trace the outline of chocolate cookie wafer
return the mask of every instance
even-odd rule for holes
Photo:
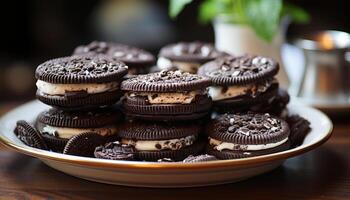
[[[25,144],[31,147],[40,149],[47,150],[48,148],[45,141],[44,140],[41,135],[32,125],[27,122],[23,120],[19,120],[18,122],[17,120],[16,126],[14,132],[19,139]]]
[[[203,143],[198,140],[201,127],[194,123],[190,124],[184,123],[176,123],[160,122],[156,123],[152,122],[130,121],[124,124],[120,129],[118,133],[121,139],[121,143],[133,146],[137,152],[137,157],[139,160],[154,161],[164,158],[169,158],[173,160],[178,161],[183,159],[190,155],[195,155],[203,149]]]
[[[231,159],[249,157],[274,153],[288,149],[290,146],[288,138],[290,131],[288,124],[282,119],[265,114],[246,113],[248,114],[227,114],[221,115],[211,121],[206,130],[209,137],[208,154],[213,155],[221,159]]]
[[[174,67],[183,71],[191,73],[196,73],[201,64],[205,63],[227,54],[216,49],[213,44],[201,42],[179,42],[181,43],[170,44],[164,47],[160,50],[159,57],[157,61],[157,66],[161,69],[169,69]]]
[[[37,67],[35,74],[37,81],[37,98],[44,103],[62,109],[77,109],[99,107],[113,104],[118,101],[122,94],[120,90],[120,83],[124,75],[127,74],[127,67],[124,63],[115,61],[111,58],[100,56],[91,57],[87,56],[74,56],[50,60],[45,62]]]
[[[278,63],[273,60],[274,59],[258,56],[247,55],[239,57],[229,56],[222,57],[205,64],[198,70],[198,74],[205,76],[211,79],[213,85],[209,89],[209,95],[213,98],[214,106],[220,110],[224,109],[227,111],[231,106],[234,111],[238,107],[247,107],[262,102],[271,101],[276,96],[278,89],[278,84],[274,77],[278,72],[279,68]]]
[[[302,144],[306,136],[310,131],[311,130],[310,123],[309,121],[298,115],[293,115],[286,118],[286,120],[290,127],[291,132],[290,135],[291,145],[294,147],[298,146]]]
[[[38,129],[43,137],[47,143],[50,149],[57,152],[62,152],[68,141],[71,138],[82,133],[89,132],[94,132],[105,137],[106,141],[109,140],[109,137],[113,137],[117,132],[117,127],[122,119],[121,113],[117,110],[113,108],[106,108],[92,111],[77,111],[71,112],[55,109],[51,109],[47,111],[42,112],[38,117],[37,121],[37,125]]]
[[[129,68],[129,74],[143,74],[148,73],[150,68],[155,64],[155,57],[149,52],[145,51],[145,50],[130,46],[111,42],[92,41],[90,44],[79,46],[75,49],[73,55],[94,55],[92,56],[100,55],[104,55],[116,60],[120,61],[126,64]]]
[[[67,154],[72,155],[87,157],[94,157],[94,152],[96,147],[101,145],[105,143],[105,138],[101,135],[97,133],[93,132],[84,132],[86,133],[81,133],[70,138],[65,146],[64,151],[63,149],[63,154]]]
[[[209,79],[204,77],[179,71],[172,71],[164,70],[160,72],[144,75],[139,75],[122,82],[121,87],[126,93],[123,103],[123,108],[125,115],[146,120],[156,120],[160,121],[165,120],[186,120],[197,119],[206,116],[211,108],[212,103],[206,89],[211,83]]]

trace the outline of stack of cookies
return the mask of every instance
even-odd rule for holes
[[[100,56],[89,56],[83,55],[60,58],[47,61],[37,67],[35,74],[37,81],[37,98],[42,102],[54,108],[43,112],[37,117],[36,127],[42,137],[50,150],[57,152],[70,152],[72,147],[78,146],[83,140],[75,138],[95,138],[97,143],[104,143],[105,139],[114,135],[117,133],[116,123],[122,120],[122,116],[118,110],[112,106],[118,101],[123,94],[120,89],[120,85],[123,78],[127,73],[128,69],[124,63],[116,61],[108,57]],[[94,146],[90,149],[82,153],[93,155]]]
[[[289,101],[289,96],[287,92],[279,88],[279,85],[277,81],[274,77],[278,72],[279,66],[277,62],[270,58],[259,56],[245,55],[240,57],[232,56],[224,56],[205,64],[198,70],[198,74],[208,77],[212,80],[212,85],[209,89],[209,93],[214,103],[214,108],[217,112],[222,113],[229,112],[233,113],[251,111],[264,113],[266,112],[277,116],[286,115],[286,106]]]
[[[289,116],[286,107],[289,101],[289,94],[280,88],[275,76],[278,72],[280,66],[273,59],[261,56],[246,55],[242,56],[233,56],[217,50],[212,44],[197,42],[185,42],[168,45],[161,49],[157,63],[161,71],[153,73],[148,73],[155,60],[152,54],[139,48],[113,43],[93,42],[87,45],[77,47],[72,56],[50,60],[38,66],[35,75],[37,79],[37,99],[53,108],[40,113],[34,126],[22,120],[18,121],[15,133],[24,143],[33,147],[67,154],[107,159],[170,162],[178,161],[185,162],[198,162],[222,159],[236,159],[275,153],[301,144],[305,136],[310,129],[309,122],[299,116]]]
[[[120,141],[121,145],[129,145],[135,148],[137,153],[136,156],[138,160],[156,161],[163,158],[168,158],[172,160],[182,160],[188,156],[197,153],[202,150],[203,144],[200,140],[201,124],[197,121],[209,115],[212,102],[207,92],[207,88],[211,83],[210,79],[190,73],[179,71],[164,70],[160,72],[143,75],[139,75],[122,82],[121,88],[125,93],[125,97],[122,102],[122,106],[124,113],[129,120],[119,130]],[[101,155],[101,153],[96,154]]]

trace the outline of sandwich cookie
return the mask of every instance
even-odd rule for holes
[[[290,146],[288,138],[290,131],[288,124],[283,120],[279,118],[271,116],[268,114],[259,114],[250,113],[246,114],[226,114],[219,116],[211,121],[206,130],[209,137],[208,154],[213,155],[221,159],[232,159],[257,156],[262,155],[269,154],[281,151],[287,150]]]
[[[161,69],[168,69],[174,67],[183,71],[191,73],[196,73],[199,67],[203,64],[207,62],[215,59],[219,57],[227,54],[216,49],[213,44],[200,42],[179,42],[181,43],[171,44],[166,46],[161,49],[158,58],[157,62],[157,66]]]
[[[270,101],[276,96],[278,89],[278,84],[274,77],[278,72],[279,66],[275,61],[269,58],[258,56],[245,55],[240,57],[226,56],[204,64],[199,70],[197,74],[205,76],[211,79],[213,85],[209,89],[209,94],[211,97],[217,110],[226,110],[229,108],[233,110],[263,102]]]
[[[206,116],[211,108],[212,102],[207,92],[207,88],[211,83],[210,79],[200,76],[179,71],[172,71],[164,70],[160,72],[144,75],[139,75],[122,82],[121,87],[122,90],[126,91],[125,97],[122,103],[124,113],[128,116],[141,119],[162,121],[187,120],[197,119]]]
[[[112,58],[112,59],[120,61],[126,64],[129,68],[129,74],[143,74],[148,73],[150,68],[155,64],[155,57],[151,53],[139,48],[134,47],[110,42],[104,42],[94,41],[87,45],[78,46],[74,51],[73,55],[104,55]]]
[[[23,120],[19,120],[18,122],[17,120],[16,126],[14,132],[17,137],[25,144],[31,147],[40,149],[47,150],[48,148],[45,141],[44,140],[40,133],[31,125],[27,122]]]
[[[50,60],[38,66],[35,73],[36,78],[38,79],[36,83],[37,89],[37,93],[36,95],[39,100],[46,104],[63,109],[78,109],[104,106],[113,104],[118,101],[122,94],[120,90],[120,83],[124,75],[127,75],[127,67],[124,63],[115,61],[109,58],[99,56],[95,57],[81,56],[74,56]]]
[[[194,123],[190,124],[180,123],[171,123],[161,122],[155,123],[151,122],[129,121],[124,124],[120,129],[118,133],[121,144],[124,144],[133,146],[137,152],[137,156],[138,160],[155,161],[163,158],[167,158],[176,161],[182,160],[190,155],[194,155],[200,152],[204,147],[202,142],[198,140],[201,129],[202,128]]]
[[[46,142],[51,150],[58,152],[62,152],[68,141],[70,139],[80,134],[88,132],[94,132],[104,137],[106,141],[108,140],[115,139],[117,131],[118,124],[122,119],[121,113],[113,108],[107,109],[101,109],[93,111],[83,111],[69,112],[56,109],[51,109],[47,111],[42,112],[37,119],[37,127]]]

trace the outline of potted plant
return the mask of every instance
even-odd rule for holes
[[[285,34],[287,26],[292,20],[296,22],[303,23],[307,22],[309,18],[308,14],[300,8],[282,1],[283,0],[204,0],[200,2],[199,11],[199,21],[203,23],[213,22],[215,37],[215,44],[218,49],[225,51],[234,55],[240,55],[246,53],[257,54],[272,57],[281,63],[281,70],[277,77],[283,87],[288,87],[288,77],[282,65],[281,58],[281,47],[285,40]],[[183,10],[185,6],[194,0],[170,0],[169,9],[169,15],[174,19]]]

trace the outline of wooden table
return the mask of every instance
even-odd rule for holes
[[[0,199],[119,199],[135,199],[139,200],[150,199],[176,199],[180,200],[189,199],[211,199],[211,200],[224,198],[228,199],[350,199],[350,125],[345,120],[335,123],[335,127],[332,138],[325,144],[319,148],[304,155],[287,160],[282,166],[272,172],[237,183],[231,184],[208,187],[177,189],[151,189],[116,186],[96,183],[83,180],[69,176],[48,167],[37,159],[17,153],[0,146]]]

